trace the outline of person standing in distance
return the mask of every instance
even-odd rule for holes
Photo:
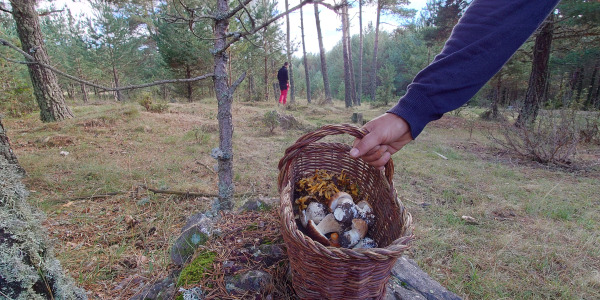
[[[283,66],[279,69],[277,76],[279,83],[279,85],[281,92],[279,99],[279,103],[284,105],[286,104],[288,88],[289,88],[289,84],[288,67],[289,63],[285,62]]]

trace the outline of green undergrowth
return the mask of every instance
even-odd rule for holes
[[[188,285],[195,284],[199,282],[205,277],[207,273],[212,271],[214,268],[213,264],[216,257],[216,253],[209,251],[200,251],[196,256],[181,272],[177,281],[177,286],[183,286]]]

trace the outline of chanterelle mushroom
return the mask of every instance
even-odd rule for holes
[[[341,225],[337,222],[332,214],[326,215],[317,226],[313,220],[309,220],[307,224],[307,229],[308,235],[316,241],[319,242],[325,246],[330,246],[331,244],[329,240],[325,235],[332,232],[341,232]]]
[[[368,227],[365,221],[361,219],[352,219],[352,229],[344,233],[340,238],[340,245],[345,248],[350,248],[357,244],[360,240],[366,236],[367,231]]]

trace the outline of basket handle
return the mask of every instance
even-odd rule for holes
[[[283,167],[288,168],[291,162],[291,158],[295,156],[295,154],[307,145],[315,142],[327,136],[332,135],[348,134],[357,138],[362,139],[369,132],[365,129],[351,124],[335,124],[333,125],[326,125],[312,132],[310,132],[300,137],[293,145],[286,149],[284,156],[280,161],[278,165],[279,171],[283,170]],[[389,184],[393,186],[392,182],[394,171],[394,166],[391,157],[385,165],[385,176]],[[279,178],[279,185],[281,190],[284,178]]]

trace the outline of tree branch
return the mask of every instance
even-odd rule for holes
[[[75,81],[94,87],[107,91],[116,91],[136,89],[171,83],[184,83],[197,81],[213,77],[214,73],[210,73],[191,78],[181,79],[172,79],[156,81],[149,83],[117,87],[116,88],[103,86],[68,74],[59,70],[52,66],[36,61],[35,58],[16,46],[5,40],[0,38],[0,44],[12,48],[24,56],[29,61],[18,61],[1,56],[0,57],[10,62],[24,64],[35,64],[48,69],[58,74]]]
[[[39,13],[38,16],[40,17],[47,16],[51,14],[59,12],[63,12],[65,10],[51,10],[47,11],[44,11]]]
[[[232,44],[247,36],[255,33],[271,24],[286,15],[290,13],[299,9],[305,5],[311,3],[316,3],[320,5],[323,5],[331,9],[337,9],[340,5],[333,6],[329,4],[323,3],[323,0],[317,0],[319,1],[311,0],[303,0],[298,5],[291,8],[269,19],[260,25],[256,27],[252,28],[252,30],[244,33],[240,33],[236,35],[229,41],[225,45],[222,49],[217,49],[217,52],[222,52],[229,48]]]
[[[239,85],[244,79],[246,75],[246,72],[243,72],[240,76],[231,86],[229,90],[230,94],[233,94]]]

